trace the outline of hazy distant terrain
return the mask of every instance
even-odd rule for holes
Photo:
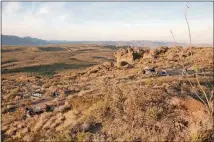
[[[39,45],[56,44],[99,44],[106,45],[123,46],[128,46],[126,45],[134,46],[149,47],[166,46],[173,46],[175,45],[175,43],[171,42],[156,41],[144,40],[139,40],[121,41],[74,41],[56,40],[44,40],[36,38],[28,37],[21,37],[9,35],[2,35],[2,45]],[[186,46],[189,44],[185,43],[176,43],[176,44],[177,46]],[[197,46],[209,46],[207,45],[194,45]]]
[[[43,45],[48,43],[47,41],[40,39],[28,37],[24,37],[22,38],[17,36],[7,35],[1,35],[2,40],[0,41],[2,41],[2,45]]]
[[[2,46],[2,69],[3,73],[8,72],[26,72],[30,73],[32,72],[36,72],[40,74],[53,74],[57,71],[68,69],[81,69],[97,64],[107,61],[114,61],[113,52],[116,50],[109,48],[104,47],[106,46],[100,45],[86,45],[77,44],[67,45],[57,45],[35,46]]]

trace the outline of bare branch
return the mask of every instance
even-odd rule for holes
[[[187,11],[189,7],[187,3],[186,6],[187,7],[185,11],[185,17],[188,27],[189,34],[189,38],[190,46],[192,45],[191,36],[191,34],[189,24],[187,17]]]

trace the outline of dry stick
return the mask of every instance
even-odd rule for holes
[[[212,114],[213,112],[213,107],[209,105],[209,103],[206,92],[204,90],[201,86],[200,82],[198,80],[198,75],[196,72],[196,79],[198,84],[206,99],[209,109],[209,112],[210,110]],[[191,34],[189,25],[188,20],[186,14],[187,16],[187,9],[190,7],[186,4],[187,7],[185,11],[185,18],[188,26],[189,36],[190,45],[192,45],[191,38]],[[191,55],[193,58],[193,53],[191,48]],[[194,59],[193,61],[195,66],[196,66],[195,61]]]
[[[174,40],[174,43],[176,47],[176,42],[172,31],[171,29],[170,31]]]
[[[185,17],[188,27],[189,35],[190,45],[192,45],[191,38],[191,34],[188,20],[186,14],[187,16],[187,9],[190,7],[186,4],[187,7],[185,11]],[[201,86],[199,81],[198,80],[198,76],[196,73],[196,78],[199,86],[202,90],[202,91],[204,94],[207,100],[208,100],[207,97],[207,96],[204,90]],[[193,60],[195,65],[196,65],[194,60]],[[191,49],[191,51],[192,51],[192,50]],[[191,53],[192,55],[192,52]]]
[[[187,76],[187,79],[191,86],[193,90],[196,95],[203,103],[208,109],[209,111],[209,106],[206,104],[209,102],[205,103],[205,102],[199,95],[195,90],[194,87],[191,82],[189,78]],[[182,62],[183,67],[185,67],[183,63]],[[188,76],[188,73],[187,74]]]
[[[187,78],[187,79],[191,86],[194,92],[199,99],[209,108],[202,98],[201,98],[197,92],[193,89],[194,87],[188,77]],[[171,33],[175,43],[176,43],[175,38],[173,34],[172,30],[170,30]],[[183,63],[182,62],[183,68],[185,67]],[[185,11],[185,13],[186,13],[186,12]],[[188,22],[187,21],[187,23],[188,23]],[[191,43],[191,40],[190,41]],[[181,59],[180,60],[181,62]],[[188,76],[188,73],[187,74]],[[208,101],[207,102],[208,104]]]
[[[198,79],[198,76],[196,79],[198,84],[204,95],[208,104],[208,101],[209,103],[206,93],[202,87]]]
[[[210,99],[209,97],[209,101],[212,101],[213,95],[212,91],[214,90],[214,87],[211,83],[209,79],[209,77],[208,79],[205,75],[205,73],[203,73],[204,78],[206,78],[208,82],[212,89]],[[209,87],[206,83],[206,87],[209,88]]]
[[[192,46],[191,35],[189,23],[187,17],[187,11],[189,7],[186,3],[186,7],[187,7],[184,14],[185,14],[185,17],[188,28],[189,34],[189,38],[190,46]],[[191,56],[193,56],[192,47],[191,49]],[[193,59],[193,61],[195,65],[195,61]]]
[[[198,75],[196,73],[196,80],[200,89],[202,90],[200,91],[204,93],[203,94],[205,97],[207,101],[207,103],[209,103],[206,92],[205,92],[200,83],[198,79]]]
[[[187,7],[185,11],[185,17],[188,27],[189,34],[190,46],[191,44],[191,36],[189,24],[187,18],[186,14],[189,7],[186,3],[186,5]]]
[[[191,82],[189,78],[187,76],[187,79],[189,83],[191,86],[191,87],[196,95],[203,103],[207,108],[209,111],[209,106],[207,105],[208,101],[206,104],[204,101],[195,90],[194,87]],[[170,30],[170,31],[175,42],[176,43],[172,30]],[[183,62],[182,62],[181,63],[183,67],[184,69],[185,67]],[[182,60],[180,57],[180,61],[182,61]],[[188,76],[188,73],[187,74]]]
[[[205,73],[203,73],[205,79],[206,78],[207,79],[209,84],[211,85],[209,86],[212,86],[213,89],[214,87],[213,83],[212,85],[208,77],[205,76]]]
[[[193,86],[189,78],[187,76],[187,79],[193,90],[197,97],[203,102],[205,106],[209,109],[209,105],[208,107],[207,103],[205,103],[205,102],[199,95],[195,90],[194,87],[196,86]],[[183,67],[186,67],[183,65],[182,63]],[[188,76],[188,73],[187,74]]]
[[[211,103],[212,101],[214,94],[214,89],[212,89],[210,99]],[[214,111],[214,107],[211,107],[212,111],[213,114]],[[212,105],[213,104],[211,104],[211,105]]]
[[[212,89],[211,93],[210,100],[213,99],[214,93],[214,89]]]

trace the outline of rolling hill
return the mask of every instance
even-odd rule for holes
[[[57,40],[45,40],[37,38],[33,38],[28,36],[26,37],[22,37],[11,35],[2,35],[2,45],[38,45],[57,44],[100,44],[105,45],[124,46],[133,46],[148,47],[167,46],[173,46],[176,44],[173,42],[158,41],[144,40],[138,40],[120,41],[75,41]],[[189,44],[187,43],[176,43],[177,46],[186,46]],[[193,46],[210,46],[208,45],[202,45],[196,44]]]

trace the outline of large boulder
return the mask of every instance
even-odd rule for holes
[[[139,49],[138,51],[134,51],[134,49],[129,47],[129,48],[126,49],[122,48],[118,50],[118,51],[114,53],[115,58],[116,56],[117,62],[117,66],[124,66],[128,64],[132,64],[135,62],[133,61],[142,57],[142,56],[146,51],[147,50]]]
[[[125,49],[120,49],[116,52],[114,54],[117,60],[118,65],[120,62],[126,62],[130,64],[132,64],[134,60],[134,50],[132,48],[129,48]]]
[[[163,55],[167,52],[169,48],[166,46],[162,46],[151,50],[145,48],[143,54],[143,59],[153,59],[157,58],[161,55]]]
[[[161,55],[165,54],[168,50],[169,48],[166,46],[162,46],[160,47],[159,47],[150,51],[150,55],[151,54],[153,58],[156,58],[160,56]]]

